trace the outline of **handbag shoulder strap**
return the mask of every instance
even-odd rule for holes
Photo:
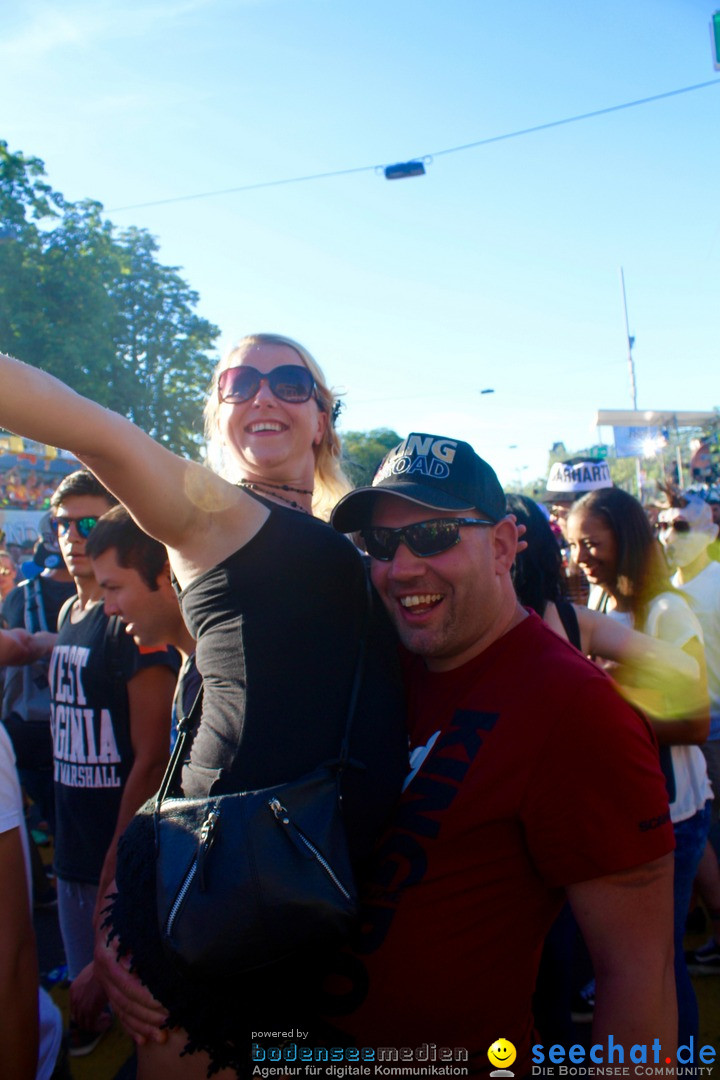
[[[159,789],[155,798],[155,810],[157,811],[178,777],[184,760],[185,749],[200,720],[203,691],[202,681],[188,714],[182,716],[178,722],[178,736]]]

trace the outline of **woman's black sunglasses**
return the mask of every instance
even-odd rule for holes
[[[86,539],[98,521],[97,517],[90,516],[76,517],[63,516],[50,518],[50,524],[53,531],[59,535],[65,535],[69,532],[71,524],[75,523],[77,531],[81,538]]]
[[[361,532],[367,553],[375,560],[391,562],[402,540],[415,556],[426,557],[436,555],[448,550],[460,541],[460,526],[494,526],[495,522],[485,520],[462,518],[439,518],[411,524],[400,528],[392,528],[375,526],[366,528]]]
[[[263,379],[267,382],[274,396],[285,403],[304,403],[311,397],[315,388],[315,380],[308,369],[300,365],[288,365],[279,366],[266,373],[262,372],[248,365],[227,368],[220,373],[218,380],[218,393],[220,401],[235,404],[246,402],[255,396],[259,390]]]

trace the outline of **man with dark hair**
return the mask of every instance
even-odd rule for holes
[[[167,552],[165,546],[141,530],[124,507],[117,505],[104,514],[88,539],[86,552],[92,562],[107,552],[113,550],[117,567],[135,570],[151,591],[158,591],[163,583],[159,580],[168,566]],[[103,587],[103,594],[109,591]],[[178,608],[177,600],[174,607]]]
[[[118,501],[97,479],[92,473],[84,469],[79,469],[65,476],[53,493],[50,500],[51,509],[55,511],[65,503],[69,498],[87,496],[99,498],[104,500],[108,508],[113,505],[117,505]],[[53,526],[56,533],[57,526]]]
[[[107,999],[92,970],[95,928],[103,898],[114,876],[117,840],[136,810],[157,788],[167,762],[171,705],[178,659],[163,648],[142,654],[131,638],[103,610],[101,591],[85,549],[88,537],[99,519],[117,500],[85,469],[66,476],[52,497],[53,520],[63,559],[77,586],[77,598],[61,613],[59,633],[50,664],[56,817],[55,861],[58,880],[59,918],[71,981],[71,1055],[92,1051],[108,1021],[103,1012]]]
[[[677,1030],[673,972],[673,838],[666,793],[652,730],[619,696],[608,678],[516,600],[510,574],[517,547],[517,526],[507,514],[505,496],[493,470],[466,442],[415,432],[386,456],[371,487],[356,489],[338,503],[331,520],[341,532],[361,532],[370,558],[372,578],[401,639],[408,692],[411,768],[403,794],[364,884],[364,908],[353,950],[341,956],[325,1013],[361,1047],[461,1048],[472,1074],[488,1074],[492,1065],[513,1064],[517,1051],[517,1076],[529,1076],[532,1064],[548,1060],[534,1052],[531,1001],[543,940],[566,897],[587,942],[598,975],[593,1044],[661,1043],[663,1055],[674,1058]]]
[[[116,505],[99,520],[87,542],[86,552],[91,560],[96,579],[103,593],[106,614],[120,616],[126,624],[126,630],[140,647],[174,646],[181,654],[182,664],[172,707],[171,746],[175,742],[178,721],[183,716],[188,716],[201,687],[201,677],[195,665],[195,642],[185,625],[172,581],[166,547],[141,530],[124,507]],[[138,999],[162,1023],[164,1013],[127,965],[118,961],[115,942],[108,942],[104,934],[99,934],[96,942],[95,961],[97,974],[107,991],[114,1009],[123,1020],[127,1018],[128,1009],[136,1008]]]
[[[141,530],[124,507],[116,506],[101,517],[87,541],[86,552],[92,563],[94,574],[103,595],[106,614],[120,616],[126,625],[126,630],[142,649],[171,645],[181,653],[183,663],[173,704],[173,719],[189,711],[201,681],[194,662],[195,642],[185,625],[172,581],[165,546]],[[172,743],[176,728],[173,722]]]

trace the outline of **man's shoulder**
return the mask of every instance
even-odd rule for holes
[[[698,577],[704,577],[704,580],[712,583],[714,587],[720,589],[720,562],[713,560],[711,560]]]
[[[59,635],[58,643],[62,644],[69,639],[74,643],[82,643],[83,639],[93,640],[106,630],[109,617],[105,613],[102,601],[96,601],[88,605],[81,611],[76,605],[77,597],[68,597],[67,607],[63,606],[61,613],[63,617],[58,631]]]
[[[564,679],[584,680],[604,677],[597,667],[571,644],[552,629],[535,612],[529,612],[526,619],[501,639],[505,644],[505,655],[510,662],[522,663],[521,670],[528,673],[528,689],[534,688],[529,676],[543,680],[547,676],[556,679],[559,671]]]
[[[700,572],[688,581],[681,583],[677,580],[677,573],[673,576],[672,583],[684,597],[693,605],[697,604],[714,606],[715,601],[720,602],[720,562],[711,561]]]
[[[498,673],[516,700],[525,698],[532,703],[533,724],[548,732],[554,728],[561,732],[567,724],[576,725],[580,717],[585,724],[592,724],[595,717],[603,725],[611,717],[622,726],[645,726],[639,715],[622,697],[606,673],[548,626],[538,615],[532,614],[508,635],[507,649],[502,667]]]
[[[720,563],[712,560],[707,565],[688,581],[681,583],[678,582],[678,572],[676,571],[672,579],[673,584],[682,591],[691,591],[694,587],[702,587],[712,583],[720,586]]]
[[[114,649],[123,656],[129,653],[136,654],[138,650],[134,640],[124,633],[124,625],[118,616],[108,616],[101,601],[90,604],[80,613],[76,607],[76,597],[70,595],[62,607],[58,617],[60,622],[56,646],[75,646],[89,649],[91,655],[97,654],[105,664],[105,653],[108,648]]]
[[[489,686],[493,686],[498,698],[505,696],[516,701],[524,698],[543,704],[543,711],[552,712],[562,702],[577,702],[579,695],[596,693],[598,685],[612,687],[611,681],[598,667],[546,624],[535,612],[528,610],[527,617],[497,640],[486,650],[464,666],[464,679],[462,675],[463,669],[458,669],[459,678],[466,687],[476,687],[485,697]]]

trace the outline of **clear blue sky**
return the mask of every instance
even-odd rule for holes
[[[720,198],[720,75],[712,66],[708,26],[714,0],[597,0],[596,4],[542,0],[145,0],[5,0],[0,11],[1,135],[12,148],[44,159],[51,184],[72,199],[97,198],[118,226],[139,225],[157,236],[162,262],[178,266],[201,297],[199,311],[222,328],[221,348],[254,329],[283,332],[307,344],[346,399],[343,428],[425,430],[467,438],[509,480],[544,475],[550,444],[562,439],[570,449],[596,442],[595,410],[631,407],[619,267],[624,266],[640,408],[711,409],[720,404]],[[707,89],[492,145],[435,157],[425,177],[389,182],[373,171],[128,211],[129,205],[315,173],[387,164],[711,80]]]

